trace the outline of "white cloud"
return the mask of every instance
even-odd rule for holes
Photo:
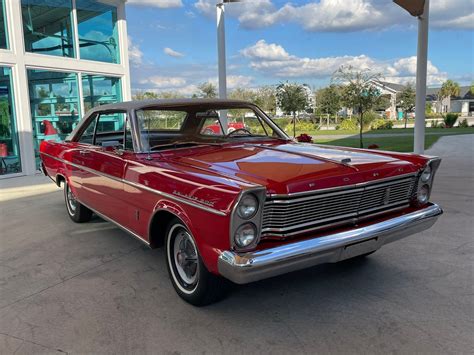
[[[385,80],[400,83],[414,82],[416,74],[416,57],[403,58],[387,62],[379,61],[370,57],[365,55],[353,56],[342,56],[315,58],[301,57],[289,54],[281,45],[260,40],[255,44],[242,50],[241,54],[250,61],[250,67],[266,76],[282,78],[319,79],[328,79],[342,65],[350,65],[356,68],[363,69],[370,68],[376,72],[380,72],[385,78]],[[446,80],[447,75],[434,66],[430,61],[428,67],[428,79],[429,85],[438,84]]]
[[[132,65],[136,66],[142,64],[143,54],[143,53],[137,44],[134,43],[132,37],[128,36],[128,44],[129,60]]]
[[[252,84],[253,80],[253,77],[249,76],[239,75],[228,75],[227,78],[227,89],[230,90],[237,88],[243,88],[248,87]],[[212,77],[207,80],[212,83],[217,86],[218,86],[218,80],[216,77]]]
[[[137,6],[147,6],[161,8],[173,8],[182,7],[183,5],[182,0],[128,0],[127,4]]]
[[[163,49],[163,52],[169,56],[173,57],[178,58],[184,57],[184,54],[174,50],[168,47],[167,47]]]
[[[140,80],[140,84],[144,85],[151,84],[153,89],[175,89],[180,88],[186,85],[186,81],[184,78],[180,77],[155,76],[154,76],[146,79]]]
[[[229,15],[237,18],[242,26],[246,28],[259,28],[290,23],[295,23],[310,31],[327,31],[331,32],[387,29],[392,26],[399,25],[414,24],[413,18],[390,0],[323,0],[303,3],[299,2],[288,2],[279,8],[270,0],[248,0],[240,3],[226,5],[226,11]],[[431,26],[437,28],[445,28],[474,29],[474,7],[472,1],[460,0],[431,0],[430,20]],[[211,17],[215,17],[215,0],[198,0],[194,6],[201,12]]]

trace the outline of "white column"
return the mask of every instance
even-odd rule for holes
[[[217,33],[218,55],[218,64],[219,86],[219,97],[223,99],[227,98],[226,66],[226,59],[225,36],[225,9],[223,3],[219,3],[217,6]],[[227,131],[228,126],[227,117],[227,112],[221,110],[220,120],[225,134]]]
[[[429,15],[429,0],[425,0],[424,13],[418,18],[418,38],[417,61],[416,97],[415,123],[414,138],[414,152],[417,154],[424,154],[425,136],[425,114],[426,96],[427,74],[427,63],[428,41]]]
[[[120,63],[123,68],[124,73],[121,77],[122,101],[128,101],[132,99],[131,94],[130,69],[129,63],[128,46],[128,38],[126,18],[125,7],[125,2],[119,2],[117,9],[117,17],[118,35],[119,43],[120,59]]]

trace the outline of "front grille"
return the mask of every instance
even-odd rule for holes
[[[381,213],[408,205],[416,187],[416,175],[357,187],[334,192],[320,193],[316,192],[302,197],[295,196],[274,197],[268,197],[265,203],[263,212],[262,235],[289,236],[349,221],[355,221],[362,216],[377,213]]]

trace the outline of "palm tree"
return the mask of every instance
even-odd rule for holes
[[[439,110],[441,113],[442,109],[443,100],[447,98],[449,99],[448,102],[448,107],[447,111],[448,113],[450,109],[451,97],[454,96],[459,96],[460,94],[460,85],[456,82],[452,80],[448,79],[443,83],[441,88],[438,93],[438,100]]]

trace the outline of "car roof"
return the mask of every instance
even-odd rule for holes
[[[191,99],[160,99],[136,101],[129,101],[110,104],[98,106],[89,111],[91,112],[89,113],[114,110],[124,110],[122,111],[136,110],[148,108],[173,108],[177,109],[182,108],[182,109],[193,108],[216,108],[222,106],[226,108],[247,108],[254,105],[249,102],[239,100],[221,99],[200,99],[195,98]]]

